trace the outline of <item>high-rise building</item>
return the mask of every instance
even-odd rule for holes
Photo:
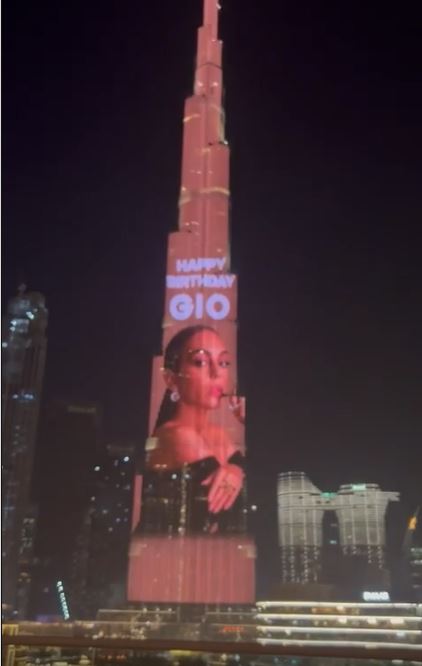
[[[38,567],[34,571],[34,590],[31,605],[33,615],[56,615],[61,612],[56,588],[57,580],[62,582],[69,605],[71,617],[76,618],[84,613],[85,603],[82,573],[86,570],[88,555],[85,547],[89,533],[87,526],[96,471],[101,448],[101,430],[102,412],[98,403],[66,400],[52,400],[46,406],[41,419],[39,441],[35,462],[34,477],[34,497],[39,507],[39,522],[35,543],[35,552]]]
[[[285,474],[280,474],[278,478],[278,510],[279,542],[281,549],[282,579],[283,583],[303,583],[318,582],[320,578],[322,539],[322,522],[324,513],[330,499],[321,497],[321,493],[305,474],[292,472]]]
[[[21,541],[19,556],[19,569],[17,593],[17,609],[19,618],[26,618],[28,615],[28,611],[34,567],[35,563],[34,558],[34,546],[36,533],[38,522],[38,508],[35,504],[31,504],[28,509],[23,522]]]
[[[400,565],[397,572],[398,576],[398,585],[400,597],[407,600],[422,602],[422,526],[419,518],[420,510],[419,506],[409,518],[402,546]]]
[[[363,557],[365,561],[379,571],[384,571],[386,563],[385,555],[386,537],[385,520],[388,503],[392,501],[399,501],[399,493],[395,492],[382,491],[377,484],[362,483],[342,485],[332,500],[332,505],[338,517],[341,549],[343,554],[347,557]]]
[[[400,500],[398,493],[382,491],[377,484],[343,484],[337,492],[321,492],[303,472],[289,472],[278,475],[278,513],[281,560],[282,582],[296,584],[329,583],[338,584],[342,581],[358,587],[376,585],[384,589],[390,585],[385,560],[385,519],[388,502]],[[327,559],[330,563],[328,576],[322,565]]]
[[[79,596],[85,597],[84,617],[95,617],[99,609],[123,607],[126,600],[126,586],[128,555],[131,521],[135,447],[133,443],[120,441],[107,445],[98,458],[94,467],[94,476],[89,508],[86,513],[86,517],[78,538],[79,547],[75,551],[75,559],[73,573],[74,580],[73,587],[79,582],[82,591]]]
[[[237,276],[231,272],[229,233],[229,148],[224,131],[222,63],[222,43],[218,36],[219,0],[204,0],[203,23],[199,29],[193,94],[185,102],[181,180],[178,230],[170,234],[168,244],[165,304],[162,346],[164,353],[153,360],[149,436],[135,482],[133,515],[134,531],[131,543],[128,588],[128,598],[133,602],[200,604],[248,603],[254,600],[254,542],[247,534],[244,468],[244,422],[245,400],[237,392]]]
[[[36,292],[27,292],[23,284],[19,289],[18,295],[10,300],[2,324],[2,600],[6,614],[18,615],[18,593],[19,561],[25,518],[29,514],[30,488],[35,444],[44,372],[47,343],[46,332],[48,317],[44,296]]]
[[[413,600],[422,603],[422,545],[416,545],[411,547],[409,560],[412,595]]]

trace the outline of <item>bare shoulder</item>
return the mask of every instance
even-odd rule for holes
[[[220,461],[225,462],[237,451],[239,451],[239,446],[235,444],[227,431],[223,428],[214,424],[209,426],[207,433],[207,438],[212,443],[214,451]]]
[[[207,455],[204,439],[192,428],[169,421],[156,431],[157,447],[151,458],[151,465],[162,464],[166,464],[170,467],[177,467],[186,463],[191,463]]]

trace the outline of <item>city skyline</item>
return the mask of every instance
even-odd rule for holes
[[[412,18],[349,8],[353,19],[345,25],[341,8],[328,15],[308,4],[307,14],[286,5],[281,23],[274,25],[275,3],[268,3],[268,12],[241,7],[227,2],[221,13],[227,92],[227,134],[231,144],[233,265],[240,277],[240,390],[248,395],[248,462],[254,472],[249,481],[251,498],[273,514],[274,534],[260,530],[258,544],[276,543],[276,474],[291,469],[305,469],[319,486],[333,489],[343,482],[374,482],[400,492],[406,511],[413,510],[420,493],[417,459],[420,440],[420,323],[417,311],[422,284],[416,229],[421,210],[417,174],[417,92],[412,89]],[[201,3],[191,1],[185,11],[169,2],[164,14],[157,8],[131,7],[115,16],[111,3],[105,3],[99,15],[87,15],[77,3],[69,13],[48,2],[42,11],[29,8],[18,26],[12,7],[4,9],[10,28],[5,40],[4,169],[5,270],[4,297],[12,296],[23,272],[30,288],[45,292],[50,312],[46,395],[96,400],[104,404],[109,437],[128,437],[142,443],[146,433],[150,354],[158,352],[166,233],[175,226],[183,97],[189,89],[195,29],[200,20]],[[153,37],[167,27],[172,66]],[[398,19],[403,30],[397,47],[389,43]]]

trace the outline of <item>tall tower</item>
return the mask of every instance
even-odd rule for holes
[[[224,132],[224,112],[222,106],[222,43],[218,38],[218,0],[204,0],[203,23],[198,31],[197,52],[193,94],[185,101],[178,230],[169,234],[163,336],[163,354],[153,360],[149,436],[135,485],[133,520],[134,531],[130,553],[128,596],[130,601],[194,603],[249,603],[254,599],[254,544],[247,534],[244,472],[244,399],[237,395],[237,278],[230,270],[229,217],[229,149]]]
[[[3,602],[11,612],[17,613],[18,593],[19,561],[23,540],[24,518],[30,514],[29,495],[35,442],[47,346],[46,331],[48,315],[43,294],[33,292],[26,292],[23,285],[19,290],[18,295],[9,301],[2,328],[2,436],[3,458],[2,485],[2,572]]]

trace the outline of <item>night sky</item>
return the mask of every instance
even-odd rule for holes
[[[421,243],[422,206],[421,53],[417,3],[353,2],[263,0],[259,1],[223,0],[219,29],[224,42],[226,133],[231,146],[232,232],[232,266],[239,275],[239,335],[240,387],[248,402],[248,448],[251,498],[258,503],[262,520],[257,532],[262,563],[274,560],[267,571],[276,571],[276,473],[302,469],[322,490],[335,490],[341,482],[375,482],[402,493],[404,515],[422,500],[422,276]],[[45,396],[99,401],[103,405],[105,439],[128,438],[143,444],[146,433],[151,356],[160,352],[167,233],[176,229],[184,97],[191,93],[197,28],[201,20],[201,0],[128,1],[15,3],[3,2],[3,299],[9,298],[23,278],[29,289],[44,292],[50,314]]]

